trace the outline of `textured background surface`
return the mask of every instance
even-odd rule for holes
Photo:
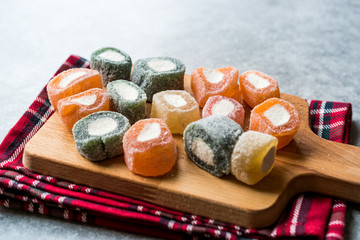
[[[353,103],[353,121],[350,144],[360,146],[360,97],[358,93],[360,86],[360,1],[355,1],[273,1],[106,1],[24,1],[0,1],[0,141],[27,108],[60,65],[72,53],[88,58],[93,50],[106,46],[117,47],[127,52],[134,59],[156,56],[169,56],[178,58],[186,64],[188,74],[197,67],[210,67],[235,66],[241,72],[251,69],[256,69],[269,74],[279,81],[281,91],[305,98],[324,100],[349,102]],[[7,232],[7,239],[31,239],[35,236],[41,239],[97,239],[101,238],[116,239],[121,237],[129,239],[146,238],[142,236],[84,225],[0,208],[0,232]],[[360,204],[350,204],[346,231],[348,239],[360,239]]]

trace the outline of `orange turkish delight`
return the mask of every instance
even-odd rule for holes
[[[245,111],[241,103],[238,102],[231,98],[226,97],[218,95],[217,96],[213,96],[208,99],[203,109],[202,114],[202,118],[209,117],[207,116],[214,115],[223,115],[229,117],[243,127]]]
[[[68,97],[87,90],[93,88],[102,88],[102,84],[100,75],[98,71],[84,68],[74,68],[62,72],[56,76],[51,79],[47,86],[47,90],[50,102],[57,111],[58,101],[63,98]]]
[[[60,118],[67,128],[71,130],[73,126],[77,121],[86,116],[92,113],[99,111],[109,111],[109,98],[107,95],[105,90],[98,88],[94,88],[62,99],[58,100],[58,111]]]
[[[177,157],[177,149],[171,133],[168,127],[163,120],[154,118],[139,120],[127,131],[123,139],[124,156],[127,167],[134,173],[145,176],[158,176],[163,175],[170,171],[175,164]]]
[[[284,100],[277,98],[271,98],[258,105],[251,111],[250,120],[249,130],[257,131],[269,134],[277,138],[279,142],[278,143],[277,149],[280,149],[284,147],[292,140],[300,125],[300,119],[299,114],[295,107],[290,103]]]
[[[242,97],[247,104],[252,108],[259,104],[267,99],[275,97],[280,98],[280,93],[278,83],[275,79],[268,75],[259,71],[252,70],[244,73],[239,77],[240,88],[242,95]]]
[[[238,81],[239,73],[237,69],[233,67],[224,67],[218,69],[198,68],[193,71],[191,75],[191,88],[194,94],[194,96],[200,107],[204,107],[205,104],[209,97],[216,95],[220,95],[232,98],[236,98],[236,100],[240,100],[239,97],[239,88]]]

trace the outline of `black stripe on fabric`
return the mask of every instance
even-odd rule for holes
[[[26,138],[35,127],[40,121],[43,125],[45,123],[41,121],[41,117],[44,115],[38,116],[40,114],[32,114],[27,111],[24,115],[26,116],[27,115],[29,121],[28,121],[24,127],[19,133],[14,140],[9,146],[6,151],[3,155],[2,157],[4,156],[6,160],[10,158],[20,146]],[[14,165],[18,165],[20,163],[21,159],[17,162],[13,162],[10,164]]]
[[[292,200],[286,205],[288,206],[284,209],[282,214],[278,221],[278,223],[280,223],[278,227],[275,228],[280,228],[280,236],[286,236],[287,234],[288,224],[296,206],[296,201],[298,198],[298,196],[296,196],[292,198]]]
[[[302,212],[299,215],[296,228],[296,232],[299,233],[305,233],[306,231],[305,226],[307,219],[308,214],[310,210],[312,203],[312,199],[311,195],[305,194],[302,202],[301,208],[299,212]]]
[[[38,107],[37,112],[41,117],[43,117],[49,109],[51,107],[51,103],[50,103],[48,98],[42,103],[40,103],[42,104]]]
[[[74,198],[66,197],[65,198],[63,204],[63,205],[72,206],[72,204],[75,199]]]
[[[21,142],[20,138],[18,138],[18,135],[9,145],[6,150],[0,157],[0,161],[2,162],[8,160],[13,154],[17,148],[17,146],[19,146]]]
[[[31,127],[30,125],[31,129],[29,132],[40,122],[41,122],[41,116],[38,116],[37,112],[31,116],[29,120],[29,123],[27,124],[32,123]]]
[[[48,110],[51,105],[47,96],[46,88],[43,88],[41,92],[39,93],[38,97],[43,99],[45,98],[46,99],[44,103],[45,104],[34,102],[30,107],[30,108],[35,106],[35,110],[36,108],[38,110],[35,112],[39,114],[32,114],[27,111],[24,114],[29,120],[13,141],[7,148],[5,152],[0,156],[1,162],[4,161],[8,160],[18,148],[23,141],[27,136],[40,121],[42,116],[46,115],[45,114]],[[86,59],[82,58],[78,59],[73,67],[80,67],[84,65],[87,61]],[[41,116],[40,118],[35,115],[41,115]]]
[[[316,110],[314,111],[318,110],[318,107],[320,102],[318,101],[312,101],[312,99],[309,105],[309,107],[310,123],[309,123],[311,128],[313,132],[317,134],[317,130],[314,126],[314,125],[317,121],[317,117],[315,116],[318,114],[311,113],[311,110]]]
[[[319,105],[321,106],[321,102],[319,101],[312,101],[312,110],[318,110],[320,108]],[[311,105],[310,108],[311,110]]]
[[[83,67],[83,66],[87,61],[87,60],[83,58],[79,58],[75,63],[73,67],[71,68],[79,68]]]
[[[322,129],[322,133],[321,137],[325,139],[330,139],[330,128],[324,128],[325,125],[330,125],[331,123],[331,118],[333,106],[333,103],[331,102],[326,102],[323,110],[324,112],[323,116],[323,120],[322,125],[323,125]],[[330,113],[325,113],[326,110],[330,111]]]

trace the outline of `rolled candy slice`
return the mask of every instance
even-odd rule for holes
[[[183,134],[186,127],[189,123],[196,121],[200,119],[200,112],[198,104],[194,98],[187,92],[182,90],[169,90],[156,93],[153,97],[151,116],[153,118],[159,118],[164,120],[167,125],[172,133],[176,133]]]
[[[132,124],[141,119],[146,118],[146,100],[147,100],[145,92],[141,88],[135,84],[129,81],[123,80],[117,80],[110,82],[107,86],[107,92],[110,98],[110,102],[111,108],[122,114],[130,120],[128,121]]]
[[[268,75],[259,71],[252,70],[246,72],[241,75],[239,79],[242,96],[245,102],[252,108],[266,100],[275,97],[280,98],[280,93],[278,83],[275,79]]]
[[[194,94],[194,96],[200,107],[203,107],[210,96],[220,95],[232,98],[239,101],[240,92],[239,90],[238,79],[239,73],[237,69],[233,67],[224,67],[219,69],[199,68],[194,70],[191,75],[191,88]]]
[[[202,111],[202,118],[209,117],[207,116],[214,115],[222,115],[226,116],[230,118],[239,124],[243,127],[245,112],[244,108],[243,108],[242,104],[237,101],[234,100],[234,99],[223,96],[218,95],[216,96],[209,97]]]
[[[254,131],[247,131],[241,135],[235,145],[231,158],[231,173],[239,180],[249,185],[255,184],[265,177],[273,168],[276,151],[276,149],[278,142],[277,138],[270,135]]]
[[[69,130],[71,130],[73,126],[77,121],[86,116],[92,113],[99,111],[109,111],[109,98],[107,95],[105,90],[98,88],[94,88],[85,91],[62,99],[58,101],[58,109],[59,117]]]
[[[94,51],[91,55],[91,68],[99,71],[100,73],[103,85],[106,86],[110,82],[119,79],[130,80],[130,77],[132,65],[132,61],[129,55],[123,51],[112,47],[105,47]]]
[[[150,119],[139,120],[125,134],[123,141],[125,160],[127,167],[134,173],[145,176],[158,176],[163,175],[170,171],[175,164],[177,157],[177,150],[173,138],[169,129],[163,120],[150,118]]]
[[[147,96],[147,100],[151,102],[154,94],[162,91],[169,90],[184,90],[184,83],[185,65],[180,61],[174,58],[166,57],[156,57],[152,58],[140,59],[135,62],[133,71],[131,79],[134,83],[141,87],[145,92]]]
[[[95,161],[103,160],[123,153],[123,147],[122,142],[124,134],[130,127],[128,119],[119,113],[108,111],[99,111],[101,112],[96,112],[89,115],[76,122],[72,130],[75,143],[78,152],[88,160]]]
[[[230,172],[230,164],[233,148],[236,142],[243,131],[241,126],[226,116],[218,115],[213,115],[199,120],[189,124],[184,131],[184,147],[187,154],[192,161],[199,167],[213,175],[219,177]]]
[[[290,103],[284,100],[277,98],[271,98],[258,105],[251,111],[250,120],[249,130],[257,131],[269,134],[277,138],[279,142],[278,143],[277,149],[280,149],[284,147],[292,140],[300,125],[300,119],[299,114],[295,107]]]
[[[98,71],[84,68],[74,68],[62,72],[56,76],[51,79],[47,86],[47,90],[50,101],[53,107],[57,110],[58,102],[60,99],[74,95],[92,88],[102,88],[101,78]]]

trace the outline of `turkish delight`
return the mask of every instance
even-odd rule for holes
[[[122,79],[126,80],[130,80],[130,77],[132,65],[132,61],[129,55],[123,51],[116,48],[110,47],[105,47],[94,51],[91,55],[91,68],[99,71],[102,79],[103,86],[107,86],[108,83],[115,80]]]
[[[60,99],[74,95],[92,88],[102,88],[101,78],[98,71],[84,68],[74,68],[62,72],[50,80],[47,86],[47,90],[49,99],[53,107],[57,110],[58,102]]]
[[[123,153],[123,147],[122,140],[126,131],[130,128],[130,124],[127,118],[120,113],[108,111],[101,111],[90,114],[76,122],[72,130],[77,151],[85,158],[92,161],[100,161]]]
[[[230,174],[230,164],[232,152],[235,144],[239,137],[243,132],[241,126],[234,121],[227,117],[222,115],[212,115],[210,116],[191,123],[187,126],[184,132],[184,147],[187,154],[192,161],[199,167],[213,175],[219,177],[225,174]]]
[[[200,119],[200,110],[198,104],[194,98],[187,92],[182,90],[168,90],[154,94],[153,99],[151,113],[151,118],[159,118],[165,121],[167,125],[172,133],[176,133],[183,134],[186,127],[190,123],[196,121]]]
[[[191,88],[194,94],[194,96],[200,107],[203,108],[205,104],[209,97],[217,95],[220,95],[232,98],[234,98],[239,101],[240,92],[238,82],[239,73],[237,69],[233,67],[224,67],[218,69],[198,68],[193,71],[191,75]]]
[[[277,138],[279,142],[278,143],[277,149],[280,149],[284,147],[292,140],[300,125],[300,119],[299,114],[295,107],[290,103],[282,99],[276,98],[271,98],[258,105],[251,111],[250,120],[249,130],[257,131],[269,134]]]
[[[266,100],[275,97],[280,98],[280,93],[278,83],[274,78],[266,74],[259,71],[251,70],[253,71],[248,71],[244,73],[239,77],[240,87],[242,95],[243,100],[252,108]]]
[[[69,130],[71,130],[73,126],[77,121],[86,116],[92,113],[99,111],[109,111],[109,98],[107,95],[105,90],[98,88],[93,88],[83,92],[58,100],[58,110],[59,116],[62,121]]]
[[[177,149],[171,133],[169,129],[163,120],[151,118],[149,119],[139,120],[127,131],[123,139],[125,162],[128,168],[133,172],[140,175],[153,177],[163,175],[169,172],[175,164],[177,159]]]
[[[130,81],[122,80],[111,81],[107,86],[107,92],[110,98],[110,102],[111,108],[122,114],[130,120],[128,121],[132,124],[141,119],[146,118],[146,102],[147,98],[145,93],[140,87]]]
[[[154,94],[162,91],[169,90],[184,90],[184,83],[185,65],[181,61],[174,58],[166,57],[155,57],[151,58],[140,59],[135,62],[131,80],[143,89],[147,96],[147,100],[151,102]]]
[[[272,169],[274,164],[276,149],[278,142],[277,138],[270,135],[250,130],[246,132],[241,135],[236,143],[232,153],[231,160],[231,173],[239,180],[249,185],[254,185],[266,176]]]
[[[202,111],[202,118],[209,117],[207,116],[214,115],[223,115],[229,117],[243,127],[245,112],[244,108],[243,108],[242,104],[235,100],[224,96],[217,95],[209,98],[208,99]]]

